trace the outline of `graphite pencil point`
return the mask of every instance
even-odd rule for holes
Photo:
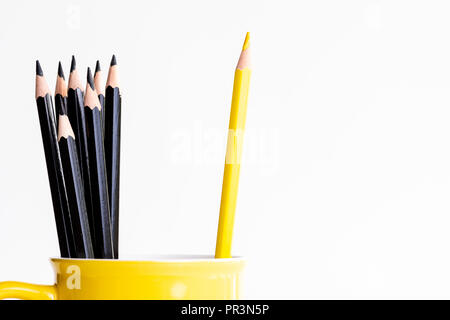
[[[76,61],[74,55],[72,55],[71,65],[70,70],[70,72],[74,71],[76,68]]]
[[[60,61],[59,60],[58,69],[58,76],[64,79],[65,81],[65,78],[62,66]]]
[[[113,55],[111,61],[110,66],[113,66],[117,64],[116,57],[117,56]]]
[[[96,62],[95,74],[96,73],[98,72],[101,71],[100,63],[98,59]]]
[[[43,76],[43,72],[41,66],[38,59],[37,61],[36,59],[36,75]]]

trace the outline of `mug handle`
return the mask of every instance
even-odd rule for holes
[[[37,285],[28,283],[20,282],[6,281],[8,282],[0,282],[0,300],[8,298],[16,298],[24,300],[56,300],[56,285]]]

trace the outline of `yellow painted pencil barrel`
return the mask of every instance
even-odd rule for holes
[[[251,74],[250,57],[250,44],[249,33],[247,33],[237,67],[236,66],[231,107],[228,136],[222,191],[215,258],[230,258],[235,214],[237,200],[243,140],[245,129],[248,95]]]

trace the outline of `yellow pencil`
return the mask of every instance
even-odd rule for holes
[[[249,33],[247,33],[242,50],[235,72],[234,84],[233,91],[230,116],[228,138],[224,171],[220,212],[218,229],[216,247],[215,258],[231,258],[231,250],[234,221],[238,190],[241,156],[245,126],[248,95],[251,74],[250,57],[250,44]]]

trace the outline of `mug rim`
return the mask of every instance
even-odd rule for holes
[[[105,259],[91,258],[87,259],[83,258],[73,258],[51,257],[49,260],[58,262],[59,261],[87,261],[120,262],[145,262],[168,263],[177,263],[184,262],[182,263],[203,262],[219,263],[228,262],[238,262],[245,261],[245,258],[242,256],[236,256],[229,258],[215,258],[214,255],[207,255],[185,254],[155,254],[151,255],[129,255],[125,255],[125,258],[115,259]]]

